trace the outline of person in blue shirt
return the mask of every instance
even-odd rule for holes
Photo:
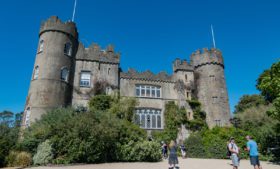
[[[250,136],[246,136],[247,142],[248,140],[247,145],[247,151],[249,151],[251,165],[255,166],[254,167],[254,169],[262,169],[261,165],[260,167],[259,156],[257,143],[253,140],[252,139]]]

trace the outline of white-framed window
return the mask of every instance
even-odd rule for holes
[[[31,110],[29,106],[26,110],[25,117],[25,124],[28,128],[30,125],[30,116]]]
[[[63,67],[61,70],[61,80],[67,82],[68,82],[69,72],[69,71],[67,67]]]
[[[44,46],[44,40],[42,39],[40,39],[39,43],[39,47],[38,52],[43,52]]]
[[[138,125],[142,128],[147,129],[162,129],[162,113],[160,109],[146,108],[138,108],[140,109],[136,109],[135,119],[135,123]]]
[[[70,56],[72,55],[72,44],[69,42],[67,42],[64,47],[64,54]]]
[[[160,86],[144,85],[136,85],[136,96],[139,97],[148,97],[157,98],[161,98],[161,88]]]
[[[80,81],[80,86],[83,87],[90,87],[91,83],[90,84],[91,80],[91,72],[89,71],[83,71],[81,72]]]
[[[35,66],[33,78],[33,80],[37,80],[38,79],[39,71],[39,66],[37,66],[39,65]]]

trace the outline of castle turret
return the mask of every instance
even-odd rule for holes
[[[228,96],[225,79],[224,72],[224,64],[222,54],[218,49],[210,49],[204,48],[202,51],[198,50],[191,55],[191,62],[194,67],[195,79],[197,88],[196,90],[198,99],[202,104],[202,109],[206,112],[207,116],[206,120],[209,126],[209,127],[220,126],[225,126],[229,124],[230,114],[229,104],[228,100]]]
[[[74,67],[74,61],[78,46],[78,34],[75,23],[69,22],[64,23],[55,16],[53,16],[41,24],[39,35],[39,43],[30,86],[28,96],[26,102],[23,120],[23,126],[28,126],[48,110],[58,107],[66,106],[71,104]]]
[[[194,70],[192,65],[185,60],[181,60],[178,58],[173,61],[173,79],[175,82],[174,88],[177,93],[178,104],[180,107],[184,107],[186,109],[188,118],[191,119],[192,119],[193,115],[193,113],[187,101],[192,99],[194,83]]]
[[[184,87],[184,100],[191,100],[193,86],[194,80],[194,76],[193,72],[194,72],[193,66],[188,63],[187,60],[180,60],[178,57],[173,63],[174,80],[176,81],[180,80],[182,84],[183,81]]]

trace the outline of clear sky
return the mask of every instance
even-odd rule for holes
[[[280,0],[274,0],[156,0],[78,0],[77,5],[75,21],[79,30],[80,40],[87,46],[94,42],[98,43],[104,48],[109,44],[113,44],[116,50],[121,52],[121,67],[125,72],[130,67],[141,71],[150,70],[155,73],[164,70],[172,74],[172,62],[176,57],[189,60],[191,53],[199,48],[212,47],[210,29],[210,25],[213,24],[217,46],[223,53],[225,64],[225,71],[231,109],[231,112],[241,95],[259,93],[255,88],[256,80],[260,73],[267,69],[280,58]],[[18,112],[23,110],[28,91],[36,53],[40,23],[55,14],[64,21],[71,19],[73,10],[74,0],[6,0],[1,2],[0,9],[1,22],[0,31],[1,38],[0,43],[1,54],[0,71],[1,78],[0,89],[0,111],[7,110]]]

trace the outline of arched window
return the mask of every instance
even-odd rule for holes
[[[152,128],[156,128],[156,115],[152,115]]]
[[[68,82],[68,76],[69,72],[67,68],[65,67],[61,69],[61,80],[67,82]]]
[[[33,79],[36,80],[38,79],[39,71],[39,66],[37,65],[34,70],[34,72]]]
[[[162,129],[161,120],[162,119],[162,115],[161,110],[152,108],[137,108],[136,111],[135,123],[139,125],[141,128],[148,129]],[[140,125],[139,123],[140,121]]]
[[[144,128],[146,127],[145,123],[146,121],[146,120],[145,116],[146,118],[145,114],[141,114],[141,127]]]
[[[30,125],[30,113],[31,111],[29,106],[26,110],[25,117],[25,124],[28,128]]]
[[[149,114],[147,116],[146,114],[147,122],[147,126],[145,127],[150,128],[151,128],[151,118]]]
[[[41,39],[39,42],[39,48],[38,52],[43,52],[44,44],[44,40]]]
[[[159,115],[157,115],[157,128],[161,128],[161,114]]]
[[[186,83],[188,81],[188,77],[186,73],[185,78]]]
[[[67,42],[64,47],[64,54],[70,56],[72,55],[72,44],[69,42]]]
[[[110,68],[108,68],[108,76],[110,73]]]

